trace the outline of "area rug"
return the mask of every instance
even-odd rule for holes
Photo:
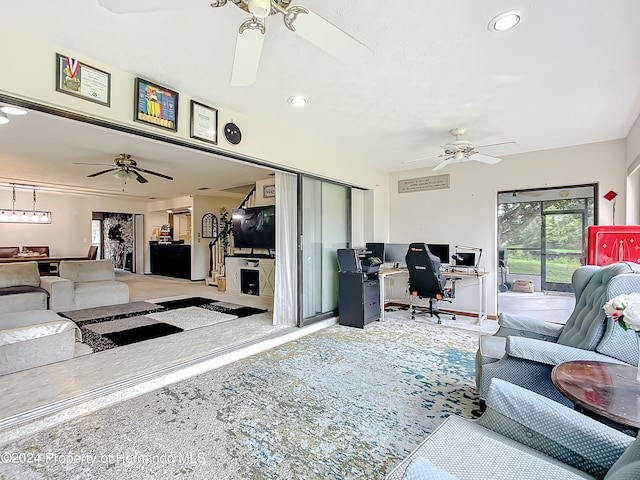
[[[472,418],[479,402],[474,385],[474,358],[478,334],[421,320],[410,321],[404,311],[405,319],[390,313],[385,322],[375,322],[363,329],[335,325],[284,345],[79,418],[0,448],[0,454],[47,452],[50,462],[0,464],[7,478],[35,479],[54,478],[146,479],[168,478],[263,479],[381,479],[449,415]],[[64,463],[53,458],[73,458],[77,461]]]
[[[189,297],[187,298],[154,303],[150,302],[133,302],[126,304],[98,307],[65,312],[60,313],[75,322],[80,328],[84,343],[90,347],[94,353],[120,346],[161,337],[189,330],[209,326],[265,312],[267,310],[199,297]]]

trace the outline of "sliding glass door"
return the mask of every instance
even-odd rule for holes
[[[349,246],[350,232],[350,189],[345,186],[301,175],[300,196],[300,213],[299,224],[301,228],[301,239],[299,265],[301,286],[299,299],[301,324],[305,325],[334,315],[338,307],[338,269],[336,252],[338,248],[345,248]]]
[[[584,262],[584,253],[586,249],[585,229],[594,224],[596,216],[596,185],[579,185],[575,186],[518,191],[500,192],[498,198],[498,242],[499,257],[502,261],[499,267],[499,290],[504,293],[511,288],[516,280],[532,281],[536,290],[546,292],[572,292],[571,280],[573,272]]]

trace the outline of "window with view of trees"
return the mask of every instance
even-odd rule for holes
[[[595,186],[589,186],[521,192],[504,192],[499,195],[498,212],[498,232],[499,248],[506,251],[506,262],[511,276],[524,275],[541,276],[542,289],[564,291],[570,288],[571,275],[584,261],[586,226],[594,224],[595,215],[594,208]]]

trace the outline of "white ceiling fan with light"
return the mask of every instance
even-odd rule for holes
[[[291,4],[292,0],[230,0],[234,5],[252,15],[240,24],[237,37],[231,81],[232,86],[250,86],[255,82],[266,32],[266,18],[272,15],[282,14],[285,27],[335,57],[348,63],[364,60],[373,53],[370,49],[350,35],[302,5]],[[100,5],[115,13],[135,13],[188,8],[201,6],[208,0],[98,0]],[[209,1],[211,7],[220,7],[226,5],[228,0]]]
[[[455,137],[455,140],[449,142],[441,146],[444,150],[444,154],[413,160],[403,161],[402,164],[409,164],[418,162],[433,158],[445,158],[431,170],[435,171],[439,170],[448,165],[458,162],[473,161],[477,161],[488,164],[495,164],[503,160],[500,158],[479,153],[478,149],[510,144],[515,144],[516,142],[512,141],[475,146],[470,141],[461,139],[466,130],[459,128],[453,128],[449,133]]]

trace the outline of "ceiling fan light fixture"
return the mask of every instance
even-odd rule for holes
[[[521,16],[519,12],[511,10],[511,11],[504,12],[498,15],[491,20],[488,25],[489,30],[492,31],[501,32],[509,30],[516,26],[521,20]]]
[[[293,96],[288,99],[288,102],[292,105],[297,107],[301,107],[307,104],[309,102],[308,101],[305,97],[301,96]]]
[[[256,17],[261,18],[265,18],[270,14],[271,10],[271,4],[270,0],[248,0],[247,4],[249,12]]]

